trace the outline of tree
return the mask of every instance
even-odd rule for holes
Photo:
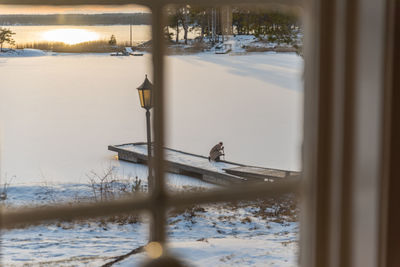
[[[192,19],[191,20],[192,25],[193,23],[193,28],[199,27],[201,31],[201,35],[200,37],[202,41],[205,34],[209,35],[209,30],[207,26],[208,20],[209,15],[208,8],[200,7],[191,7],[190,14]]]
[[[298,27],[297,25],[299,20],[296,15],[290,14],[286,14],[277,12],[273,12],[269,14],[270,23],[266,33],[269,34],[268,39],[273,42],[277,42],[278,44],[282,43],[293,44],[296,42],[298,31]]]
[[[186,46],[187,44],[188,39],[188,35],[190,20],[189,15],[190,9],[187,7],[189,6],[185,6],[181,8],[180,17],[181,22],[184,32],[184,40]]]
[[[109,42],[109,45],[113,45],[112,46],[117,44],[117,41],[115,35],[111,35]]]
[[[179,34],[180,30],[179,27],[180,22],[179,9],[175,8],[171,8],[168,12],[169,13],[168,20],[169,21],[168,25],[175,29],[176,32],[175,37],[175,42],[178,43],[179,41]]]
[[[192,14],[190,10],[190,6],[186,5],[182,5],[180,6],[174,6],[167,9],[167,26],[174,28],[176,32],[175,37],[175,43],[179,43],[180,26],[182,26],[184,33],[184,41],[187,45],[189,28],[192,24],[191,18],[192,20]]]
[[[6,43],[10,43],[8,44],[13,45],[15,44],[15,40],[11,37],[16,33],[13,32],[9,29],[4,28],[0,28],[0,52],[2,52],[3,44]]]

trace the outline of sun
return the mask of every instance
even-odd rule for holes
[[[98,40],[100,36],[96,33],[91,31],[80,29],[57,29],[55,30],[51,30],[44,32],[42,36],[44,40],[52,42],[63,42],[63,43],[71,45],[80,43],[85,42]]]

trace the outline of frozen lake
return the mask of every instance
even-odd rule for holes
[[[146,177],[146,168],[131,164],[118,162],[114,157],[115,153],[107,151],[107,145],[146,141],[145,112],[140,106],[136,88],[143,82],[146,72],[151,80],[151,56],[135,57],[111,57],[107,54],[58,55],[37,57],[0,58],[0,70],[2,81],[0,90],[1,152],[1,174],[3,178],[16,175],[12,183],[29,183],[52,182],[83,183],[87,182],[86,174],[92,170],[101,171],[111,166],[119,166],[124,173],[142,177]],[[294,54],[283,54],[266,53],[240,56],[205,54],[167,57],[167,76],[167,146],[173,148],[203,155],[207,155],[210,148],[219,141],[224,141],[227,160],[273,168],[299,170],[303,120],[302,59]]]

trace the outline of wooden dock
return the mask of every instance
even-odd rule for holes
[[[274,181],[279,179],[294,178],[298,178],[301,174],[298,172],[258,167],[245,165],[228,161],[213,162],[209,162],[207,157],[173,149],[165,148],[165,153],[166,171],[172,173],[180,174],[194,177],[213,184],[224,185],[237,184],[245,182],[257,182]],[[139,143],[134,143],[118,145],[112,145],[108,146],[108,150],[118,152],[118,159],[130,162],[147,164],[147,143],[141,142]]]

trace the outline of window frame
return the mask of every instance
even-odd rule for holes
[[[388,56],[395,48],[391,46],[393,37],[394,12],[389,12],[396,0],[375,1],[371,0],[337,0],[333,1],[311,0],[274,0],[247,0],[245,6],[259,3],[292,6],[304,6],[305,42],[304,136],[303,153],[303,178],[300,185],[294,181],[281,182],[266,186],[247,186],[239,188],[221,189],[209,192],[174,195],[168,195],[165,189],[163,152],[165,131],[164,74],[163,7],[168,4],[217,4],[211,0],[9,0],[0,0],[0,4],[17,5],[113,5],[136,4],[149,7],[152,13],[153,67],[155,102],[153,127],[154,133],[155,152],[152,162],[155,172],[155,191],[145,197],[101,203],[16,210],[1,210],[2,229],[15,228],[20,224],[33,225],[46,220],[69,219],[80,217],[90,218],[127,212],[150,212],[152,219],[151,239],[162,243],[166,242],[165,225],[167,208],[217,202],[236,201],[240,199],[251,199],[290,192],[298,192],[301,202],[300,265],[312,267],[327,266],[358,267],[383,266],[387,257],[387,226],[390,221],[387,211],[389,199],[386,194],[391,173],[387,161],[393,158],[390,148],[394,139],[385,140],[394,130],[395,121],[388,120],[391,104],[390,96],[395,84],[388,83],[393,77],[392,71],[394,63]],[[243,4],[243,0],[219,0],[217,5],[232,4]]]

